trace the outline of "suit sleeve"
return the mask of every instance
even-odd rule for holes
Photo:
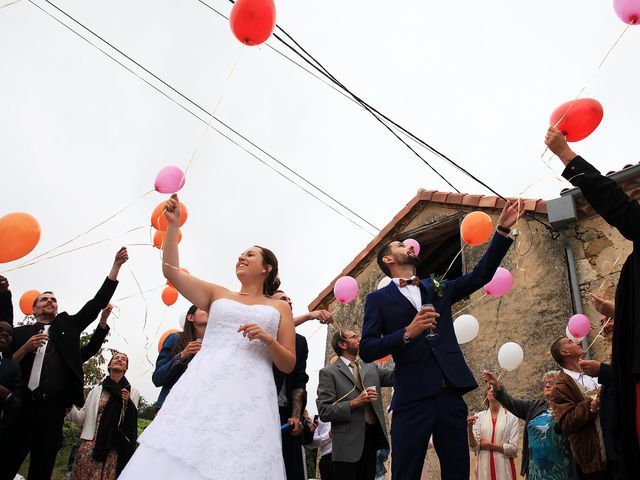
[[[511,245],[514,240],[495,233],[491,242],[487,250],[478,263],[472,271],[453,280],[446,282],[446,288],[451,288],[451,302],[452,304],[468,296],[488,283],[492,278]]]
[[[80,349],[82,363],[85,363],[99,352],[110,329],[111,328],[107,325],[105,329],[99,326],[95,329],[88,343]]]
[[[83,306],[80,311],[70,317],[76,324],[79,331],[82,331],[88,327],[97,317],[101,310],[107,306],[113,295],[118,284],[118,282],[106,278],[104,282],[94,297]]]
[[[552,392],[551,406],[560,429],[564,433],[569,434],[577,432],[589,424],[594,422],[598,412],[591,412],[590,407],[591,400],[587,398],[577,403],[571,399],[565,390],[568,387],[556,385]]]
[[[324,422],[345,422],[350,421],[351,415],[350,400],[346,399],[336,402],[338,399],[336,391],[334,378],[325,368],[319,371],[319,381],[316,401],[320,419]]]
[[[403,340],[404,330],[401,329],[389,334],[383,336],[383,328],[382,307],[377,296],[369,294],[365,302],[363,327],[359,353],[363,361],[369,363],[386,356],[397,352],[406,347]]]
[[[567,166],[562,175],[574,185],[579,188],[584,196],[590,204],[606,222],[618,229],[625,238],[634,242],[640,240],[640,205],[637,201],[631,200],[625,192],[611,179],[602,175],[598,170],[578,155]]]
[[[171,385],[173,381],[183,373],[186,368],[187,364],[179,361],[179,353],[171,357],[171,351],[177,343],[179,339],[179,334],[175,333],[168,336],[163,345],[156,362],[156,366],[152,376],[152,381],[156,387],[161,387],[167,385]]]
[[[381,387],[394,387],[394,370],[392,369],[380,367],[376,365]]]
[[[22,404],[22,377],[20,369],[16,363],[12,362],[8,377],[3,386],[8,389],[11,393],[10,397],[1,404],[0,407],[2,410],[3,424],[7,425],[15,418]],[[4,362],[11,362],[8,359]]]
[[[3,292],[0,292],[0,321],[4,321],[8,323],[13,326],[13,321],[14,317],[11,291],[7,289]]]
[[[613,370],[612,366],[603,362],[600,366],[600,371],[598,377],[598,383],[607,386],[611,386],[612,384]]]
[[[308,356],[308,347],[306,339],[302,336],[296,336],[296,361],[293,372],[291,373],[292,377],[291,390],[300,389],[304,390],[309,379],[309,378],[306,372],[306,364]]]

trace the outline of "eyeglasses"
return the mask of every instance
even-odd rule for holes
[[[552,381],[550,380],[548,381],[543,381],[543,386],[545,387],[547,386],[551,386],[555,385],[556,381]]]

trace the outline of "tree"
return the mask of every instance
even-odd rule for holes
[[[84,380],[84,390],[85,396],[96,386],[101,384],[106,374],[106,359],[104,356],[104,349],[100,348],[99,352],[83,364]],[[80,338],[80,343],[81,347],[86,345],[89,341],[92,334],[83,331]]]

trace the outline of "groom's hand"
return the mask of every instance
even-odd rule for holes
[[[414,339],[423,333],[425,330],[435,328],[437,324],[437,319],[440,315],[433,309],[423,309],[416,315],[410,325],[406,327],[406,332],[410,339]]]
[[[303,426],[299,419],[292,417],[293,418],[289,418],[287,422],[292,426],[292,428],[290,432],[291,435],[296,436],[300,435],[301,434],[303,430]]]

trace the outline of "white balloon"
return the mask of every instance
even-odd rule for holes
[[[507,342],[501,346],[498,353],[498,362],[502,368],[508,371],[512,371],[519,367],[524,357],[524,353],[522,347],[518,344],[514,342]]]
[[[456,319],[453,324],[456,337],[459,344],[464,344],[474,339],[477,335],[479,331],[479,321],[473,316],[465,313]]]
[[[392,279],[390,277],[384,276],[379,282],[377,286],[377,288],[378,290],[385,287],[391,283]]]
[[[185,311],[181,313],[179,319],[179,324],[181,329],[184,330],[184,329],[186,318],[188,311]]]
[[[566,336],[566,337],[574,341],[575,342],[580,342],[586,337],[575,337],[570,333],[568,325],[565,332]]]

